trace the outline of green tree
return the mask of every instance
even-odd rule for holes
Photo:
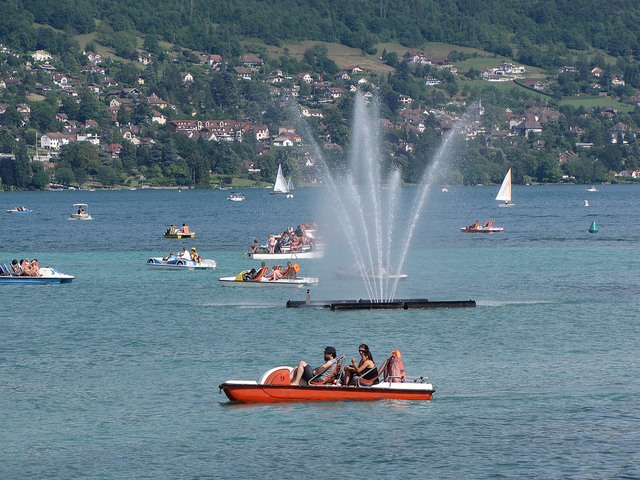
[[[76,183],[76,177],[73,170],[69,167],[61,167],[55,169],[55,178],[57,182],[63,185],[70,185]]]
[[[119,181],[119,177],[117,173],[113,167],[104,165],[99,168],[97,175],[98,180],[105,186],[113,186]]]
[[[44,190],[48,186],[50,182],[50,176],[48,172],[44,170],[40,170],[34,174],[31,181],[31,185],[35,188],[40,190]]]
[[[23,137],[18,143],[15,152],[15,166],[14,177],[16,186],[23,188],[27,187],[29,184],[31,179],[32,173],[30,165],[30,161],[27,148],[26,142]]]

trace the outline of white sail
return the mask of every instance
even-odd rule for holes
[[[283,174],[282,169],[280,163],[279,166],[276,181],[274,187],[273,193],[280,193],[285,194],[289,192],[289,190],[287,186],[287,183]]]
[[[289,192],[293,192],[295,190],[293,186],[292,179],[292,177],[290,176],[287,183],[287,187]]]
[[[511,173],[511,169],[509,169],[503,181],[497,196],[496,195],[496,200],[501,201],[507,203],[511,202],[512,196],[512,188]]]

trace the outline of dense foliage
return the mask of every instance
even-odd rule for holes
[[[511,43],[524,46],[561,45],[574,49],[598,48],[614,56],[640,55],[640,4],[631,0],[537,0],[417,0],[409,2],[401,0],[301,0],[294,2],[287,0],[213,0],[196,0],[175,2],[107,0],[64,0],[53,2],[46,0],[9,0],[4,2],[3,16],[0,20],[0,40],[26,50],[33,49],[31,35],[24,35],[32,21],[79,33],[88,33],[97,28],[100,35],[118,47],[133,41],[131,34],[136,31],[193,49],[226,54],[233,53],[238,37],[255,37],[272,44],[297,40],[314,40],[340,43],[371,52],[375,44],[382,42],[398,42],[411,47],[421,47],[427,42],[442,42],[478,48],[508,56],[512,53]],[[526,55],[531,60],[536,60],[536,49]],[[96,28],[93,18],[101,20]]]

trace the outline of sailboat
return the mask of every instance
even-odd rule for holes
[[[288,184],[282,172],[281,163],[279,166],[276,180],[272,194],[286,194],[288,198],[292,197],[294,195],[290,192]]]
[[[505,176],[499,191],[495,200],[503,202],[498,206],[509,206],[514,205],[511,203],[512,195],[512,186],[511,167]]]
[[[287,194],[287,198],[293,198],[293,191],[295,190],[292,181],[292,177],[290,176],[287,182],[288,193]]]

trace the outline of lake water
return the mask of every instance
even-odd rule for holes
[[[640,189],[636,186],[600,186],[592,193],[579,186],[514,186],[514,207],[498,208],[494,199],[498,187],[471,187],[432,191],[414,237],[397,297],[478,301],[475,309],[334,312],[285,309],[287,299],[304,300],[305,289],[245,289],[220,286],[217,279],[257,265],[241,256],[251,242],[303,222],[322,218],[326,203],[322,189],[298,189],[294,199],[268,195],[267,190],[245,190],[246,202],[227,202],[225,191],[0,192],[2,210],[25,204],[34,214],[1,214],[0,262],[29,257],[77,277],[70,285],[0,286],[0,478],[56,479],[371,478],[640,478],[638,419],[640,415],[639,239]],[[437,391],[431,401],[324,402],[242,406],[229,403],[216,386],[228,379],[256,380],[268,368],[305,361],[320,365],[325,345],[334,345],[341,356],[356,357],[358,344],[367,342],[377,362],[399,348],[408,375],[428,375]],[[333,242],[325,259],[300,261],[303,273],[320,276],[320,285],[311,291],[312,299],[361,298],[366,294],[360,283],[335,280],[335,269],[350,262],[348,251]],[[217,260],[217,271],[184,272],[148,270],[146,260],[184,247],[196,246],[203,257]],[[462,234],[460,228],[477,220],[492,220],[506,231],[492,235]],[[167,225],[185,222],[196,232],[195,240],[162,239]],[[93,222],[67,221],[75,203],[88,203]],[[403,215],[407,215],[416,187],[402,191]],[[400,246],[407,231],[401,226],[388,235]],[[600,227],[597,235],[586,232],[593,220]]]

